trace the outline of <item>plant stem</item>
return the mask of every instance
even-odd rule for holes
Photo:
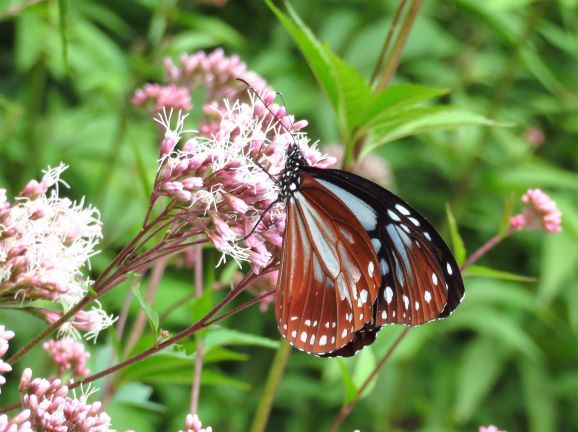
[[[198,406],[200,391],[201,379],[203,364],[203,342],[201,338],[197,336],[196,341],[196,350],[194,372],[191,393],[191,398],[190,413],[195,414],[198,412]],[[203,293],[203,256],[201,246],[196,246],[195,251],[196,256],[195,263],[195,293],[197,298],[201,297]]]
[[[393,46],[385,64],[379,75],[375,89],[376,91],[380,91],[388,86],[398,67],[402,52],[405,46],[416,18],[423,3],[423,0],[413,0],[413,1],[397,36]]]
[[[165,272],[167,257],[164,257],[155,262],[152,270],[150,280],[148,286],[148,291],[146,296],[146,300],[149,305],[153,301],[159,286],[161,279]],[[132,350],[138,341],[144,329],[147,320],[146,315],[142,309],[140,309],[137,315],[127,342],[126,342],[122,357],[126,357]]]
[[[394,33],[397,26],[403,10],[408,0],[401,0],[394,17],[383,45],[382,46],[378,59],[374,67],[370,80],[371,83],[376,84],[376,79],[379,72],[382,69],[384,60],[389,48]]]
[[[411,327],[405,327],[403,330],[394,341],[387,351],[377,364],[372,372],[359,388],[357,390],[355,397],[342,408],[328,430],[330,432],[335,432],[339,426],[352,410],[355,405],[359,400],[370,383],[376,378],[378,373],[390,358],[397,347],[410,331]]]
[[[488,252],[499,244],[503,240],[512,234],[515,231],[511,226],[504,235],[496,235],[491,238],[473,253],[468,257],[460,267],[460,271],[463,273],[469,266],[473,264]]]
[[[251,273],[244,277],[242,281],[231,291],[227,295],[224,299],[202,318],[193,325],[182,331],[170,338],[138,354],[98,373],[69,385],[69,389],[73,389],[99,379],[130,365],[143,360],[177,342],[188,337],[209,325],[211,319],[224,307],[228,304],[236,297],[251,283],[259,276]]]
[[[284,374],[285,370],[291,351],[291,345],[284,339],[282,339],[270,369],[263,395],[261,399],[251,426],[250,432],[261,432],[265,431],[269,416],[273,405],[274,399]]]

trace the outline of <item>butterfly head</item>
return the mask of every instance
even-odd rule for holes
[[[303,168],[309,166],[300,149],[296,143],[293,143],[288,146],[287,151],[285,164],[279,183],[280,191],[279,198],[286,199],[292,196],[297,191],[300,189],[300,173]]]

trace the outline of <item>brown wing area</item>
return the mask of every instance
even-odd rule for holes
[[[378,296],[381,280],[376,253],[366,232],[349,208],[331,192],[308,175],[301,175],[301,187],[287,203],[287,221],[277,289],[275,310],[280,332],[296,347],[302,350],[320,355],[337,350],[347,344],[362,327],[373,318],[373,305]]]
[[[447,287],[444,277],[444,273],[433,251],[426,242],[428,241],[421,233],[414,233],[411,226],[400,221],[389,223],[379,228],[384,231],[378,235],[382,243],[382,250],[378,253],[382,278],[382,284],[376,304],[375,320],[376,326],[396,323],[410,325],[419,325],[437,318],[443,309],[447,301]]]

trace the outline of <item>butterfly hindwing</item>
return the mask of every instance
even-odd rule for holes
[[[356,333],[369,321],[373,320],[373,305],[376,301],[381,283],[381,278],[377,263],[377,256],[359,220],[354,216],[349,207],[318,182],[306,174],[301,174],[300,189],[286,202],[287,222],[276,299],[276,313],[280,332],[297,348],[320,355],[337,350],[350,342]]]

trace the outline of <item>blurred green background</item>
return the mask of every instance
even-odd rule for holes
[[[498,231],[507,201],[521,209],[519,198],[527,188],[541,187],[556,201],[563,214],[563,233],[551,235],[539,231],[518,233],[484,257],[480,264],[537,279],[530,283],[467,276],[465,302],[450,319],[413,329],[341,428],[345,431],[473,431],[483,424],[495,424],[509,431],[578,431],[578,17],[576,0],[542,1],[514,0],[425,1],[410,37],[394,80],[451,89],[442,101],[511,125],[491,128],[468,127],[420,135],[389,143],[375,151],[389,166],[393,190],[423,212],[449,238],[444,206],[451,203],[469,253]],[[12,196],[46,167],[63,161],[71,166],[63,177],[72,187],[67,193],[78,200],[82,196],[101,210],[105,234],[100,254],[92,260],[95,276],[133,236],[142,222],[156,168],[159,136],[150,118],[130,105],[131,93],[146,82],[163,82],[162,58],[223,46],[227,54],[237,54],[282,93],[289,111],[309,121],[308,133],[323,145],[339,143],[334,114],[292,39],[261,1],[202,2],[169,0],[101,1],[94,0],[33,2],[2,0],[0,6],[0,184]],[[260,400],[278,337],[272,309],[264,313],[254,307],[223,322],[225,329],[212,328],[201,335],[209,348],[203,374],[199,412],[202,422],[217,431],[247,431]],[[348,386],[359,384],[401,329],[390,327],[382,330],[374,346],[352,359],[319,359],[294,351],[279,390],[267,431],[325,431],[343,403]],[[187,413],[193,360],[171,361],[161,356],[116,375],[116,396],[106,408],[118,430],[132,428],[139,432],[179,430]],[[291,3],[317,36],[368,78],[399,2],[350,0],[316,1],[296,0]],[[173,269],[164,277],[154,307],[160,312],[193,290],[193,271]],[[186,302],[160,326],[175,331],[184,328],[222,296],[222,292],[208,292],[202,300]],[[2,313],[0,320],[16,332],[15,344],[21,344],[45,324],[20,314]],[[108,366],[113,351],[123,351],[111,331],[94,346],[90,367],[95,372]],[[229,282],[231,268],[214,268],[218,254],[205,250],[205,283]],[[32,366],[36,375],[49,374],[47,359],[37,350],[17,367]],[[105,298],[106,309],[118,312],[128,288],[122,285]],[[152,344],[154,335],[144,335],[135,352]],[[14,396],[14,382],[3,395]],[[183,346],[194,353],[194,341]]]

